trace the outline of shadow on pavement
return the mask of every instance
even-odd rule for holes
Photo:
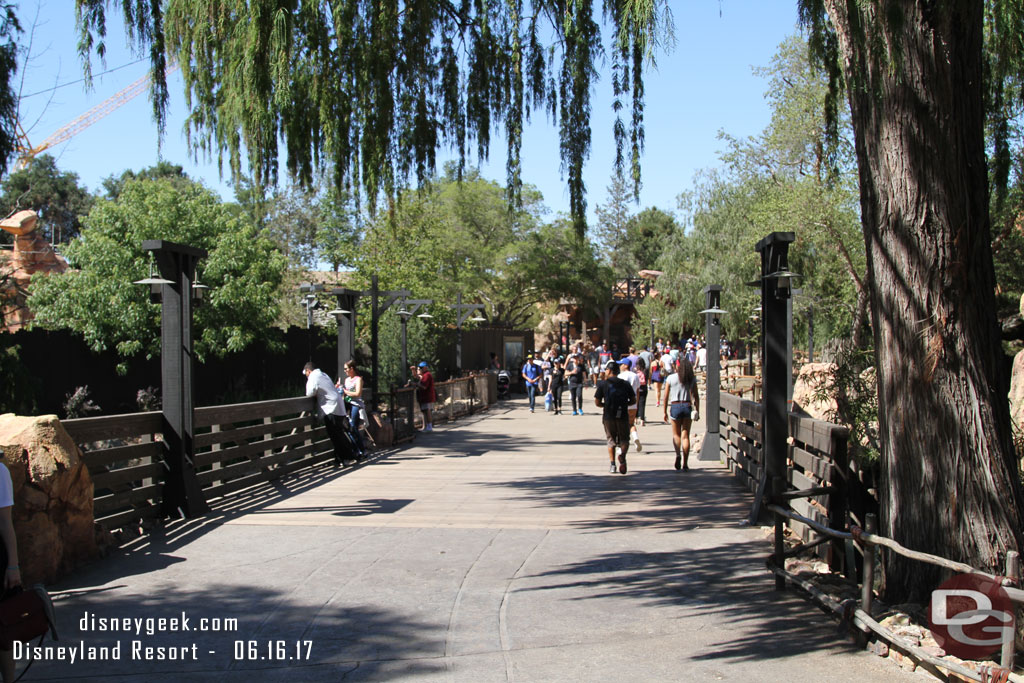
[[[211,586],[198,591],[171,585],[157,595],[133,595],[110,592],[81,592],[74,594],[74,613],[57,596],[56,609],[62,646],[108,647],[111,655],[119,651],[120,659],[104,661],[40,661],[29,674],[31,680],[125,680],[129,675],[143,681],[150,674],[180,674],[184,678],[204,672],[238,672],[237,679],[263,680],[271,671],[287,669],[292,680],[310,680],[303,667],[328,667],[333,681],[358,667],[360,679],[386,678],[381,669],[398,658],[404,671],[440,674],[446,665],[436,661],[437,653],[444,651],[444,634],[433,625],[417,621],[417,616],[374,607],[332,602],[333,595],[318,605],[294,600],[289,593],[264,586]]]

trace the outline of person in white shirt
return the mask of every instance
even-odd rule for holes
[[[12,519],[13,501],[13,485],[11,476],[5,464],[0,463],[0,540],[0,561],[6,567],[2,587],[5,592],[21,585],[17,543]],[[4,683],[15,680],[15,665],[12,641],[0,643],[0,671]]]
[[[330,377],[317,368],[314,363],[310,362],[303,367],[303,374],[306,378],[306,397],[316,397],[318,408],[322,413],[326,430],[334,449],[335,466],[341,466],[345,455],[349,453],[350,449],[344,433],[344,425],[342,419],[345,413],[341,395]]]
[[[702,345],[697,349],[696,356],[696,369],[701,372],[705,372],[707,364],[707,347]]]
[[[628,409],[630,432],[630,437],[633,442],[637,452],[642,452],[642,445],[639,439],[636,423],[638,404],[636,400],[640,386],[640,380],[637,374],[631,370],[631,363],[628,357],[623,357],[619,362],[620,370],[618,377],[630,384],[634,392],[634,402],[629,405]]]

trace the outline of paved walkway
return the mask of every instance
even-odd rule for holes
[[[530,414],[521,399],[419,436],[412,446],[378,456],[365,466],[339,471],[327,466],[232,499],[201,520],[176,524],[83,570],[56,587],[62,644],[107,661],[56,661],[57,650],[35,665],[24,680],[182,681],[672,681],[891,681],[912,678],[890,663],[852,648],[839,636],[835,623],[793,593],[776,593],[762,561],[770,549],[761,530],[743,525],[751,499],[718,463],[691,462],[690,473],[673,471],[669,427],[659,424],[643,428],[645,451],[630,455],[628,476],[610,475],[596,408],[584,416]]]

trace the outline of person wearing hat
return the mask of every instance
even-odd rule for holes
[[[521,372],[525,385],[529,400],[529,404],[530,412],[533,413],[535,409],[536,396],[542,376],[541,368],[534,362],[533,354],[528,354]]]
[[[429,370],[429,365],[426,361],[422,361],[414,369],[417,392],[417,398],[423,418],[423,432],[432,432],[432,411],[433,405],[436,400],[436,392],[434,386],[434,380]]]

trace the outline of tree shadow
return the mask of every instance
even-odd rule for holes
[[[291,591],[247,583],[207,585],[198,590],[176,585],[152,594],[128,594],[113,588],[104,591],[57,594],[55,601],[60,641],[66,647],[105,648],[106,660],[62,661],[55,656],[35,663],[28,679],[71,680],[148,680],[165,675],[178,680],[209,676],[219,679],[264,680],[285,677],[291,680],[309,680],[314,672],[328,680],[337,680],[349,671],[360,669],[359,678],[387,679],[386,671],[400,661],[402,670],[423,675],[443,675],[444,632],[410,614],[370,606],[345,604],[329,591],[318,601],[315,595],[297,598]]]
[[[573,600],[608,598],[619,600],[626,598],[639,604],[682,607],[684,616],[693,616],[701,622],[713,622],[716,627],[707,641],[693,649],[692,659],[722,662],[782,659],[836,647],[857,652],[857,645],[842,638],[843,630],[791,591],[775,592],[772,576],[765,571],[761,562],[767,549],[760,541],[747,541],[677,552],[652,552],[630,551],[602,554],[527,577],[531,587],[518,589],[524,591],[566,591],[577,596]]]

